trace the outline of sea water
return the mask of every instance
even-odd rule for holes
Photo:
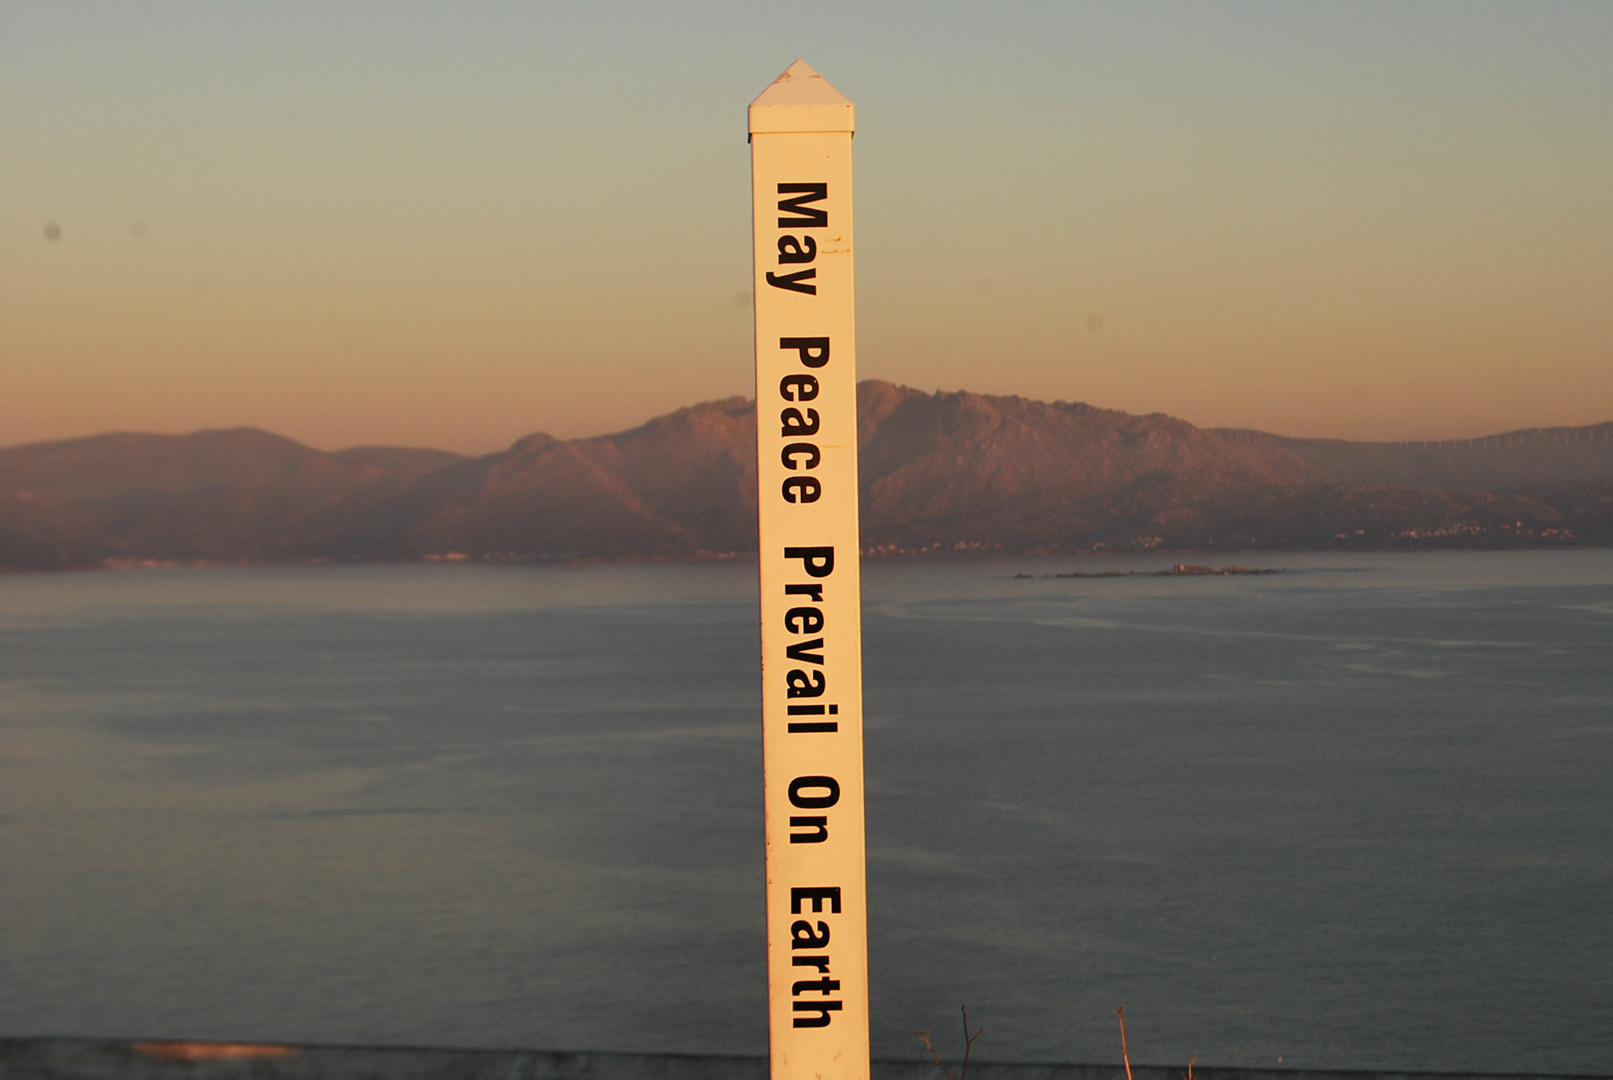
[[[1166,568],[1170,558],[873,561],[865,568],[865,640],[872,1015],[876,1056],[912,1057],[920,1027],[953,1049],[960,1005],[984,1031],[976,1055],[998,1061],[1116,1061],[1115,1006],[1124,1004],[1134,1060],[1256,1066],[1581,1072],[1613,1069],[1613,550],[1536,553],[1241,555],[1261,576],[1052,576]],[[756,1054],[766,1051],[755,567],[741,564],[558,567],[423,566],[169,569],[0,577],[0,1033]]]

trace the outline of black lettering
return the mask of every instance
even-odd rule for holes
[[[788,503],[813,503],[821,497],[821,484],[817,479],[810,477],[789,477],[782,483],[781,492],[784,501]]]
[[[791,887],[791,912],[797,914],[801,913],[801,903],[811,902],[813,913],[822,912],[822,904],[827,900],[831,905],[831,913],[841,913],[840,887],[809,887],[795,888]]]
[[[820,609],[808,607],[796,607],[788,610],[785,615],[784,622],[786,629],[795,634],[817,633],[824,627],[824,619]]]
[[[840,796],[840,788],[835,778],[824,776],[804,776],[796,778],[790,783],[788,791],[791,804],[800,809],[825,809],[835,806]],[[822,796],[813,796],[801,795],[802,790],[821,789],[827,793]],[[839,913],[839,889],[828,890],[834,893],[835,912]],[[794,901],[796,890],[792,890],[792,906]],[[814,907],[815,911],[821,909]]]
[[[816,638],[811,640],[798,643],[787,646],[786,653],[788,657],[799,662],[805,662],[820,666],[824,664],[823,656],[819,653],[812,653],[807,650],[823,648],[823,638]]]
[[[787,724],[787,732],[792,733],[833,733],[838,731],[838,722],[793,722]]]
[[[823,975],[829,974],[829,968],[830,958],[825,954],[824,956],[800,956],[792,957],[792,966],[814,967]]]
[[[802,374],[794,374],[783,377],[780,382],[780,394],[783,399],[802,402],[814,400],[819,393],[819,382],[814,376]]]
[[[780,264],[796,264],[813,262],[817,251],[815,239],[810,236],[797,237],[786,235],[780,237],[777,242],[778,252],[778,260]]]
[[[795,198],[778,200],[778,210],[782,213],[790,213],[798,216],[787,218],[781,216],[778,220],[778,228],[822,228],[828,225],[828,210],[807,207],[802,204],[821,201],[827,198],[828,183],[779,183],[778,194],[796,194]]]
[[[821,419],[817,409],[807,408],[803,417],[802,410],[794,408],[785,408],[780,412],[781,437],[807,436],[816,435],[821,425]]]
[[[787,706],[787,715],[792,716],[805,715],[820,716],[825,715],[825,706],[821,704],[807,704],[803,705],[791,704]]]
[[[784,697],[789,698],[820,698],[829,683],[821,671],[803,671],[798,667],[791,667],[790,674],[784,675]]]
[[[821,462],[821,452],[816,445],[808,443],[791,443],[784,446],[781,453],[781,461],[787,469],[794,471],[799,467],[794,459],[795,455],[804,455],[808,458],[803,467],[808,470],[815,469]]]
[[[823,585],[803,584],[787,584],[784,589],[785,595],[794,596],[798,595],[810,597],[814,602],[823,603]]]
[[[803,561],[806,573],[812,578],[823,578],[832,574],[834,563],[834,546],[818,546],[814,547],[784,547],[784,558],[789,559],[799,559]]]
[[[819,949],[826,946],[830,939],[830,929],[824,921],[817,921],[817,932],[814,933],[812,924],[805,920],[799,920],[792,923],[791,929],[792,943],[792,950],[801,949]]]
[[[795,844],[822,843],[828,839],[827,817],[823,815],[814,816],[793,816],[789,819],[791,828],[814,828],[816,832],[790,833],[790,843]]]
[[[780,337],[780,349],[797,349],[800,361],[804,366],[814,369],[820,368],[827,364],[830,356],[830,339],[826,337]]]
[[[792,997],[815,989],[825,996],[840,989],[840,981],[825,976],[817,980],[805,980],[795,982],[792,987]]]
[[[816,269],[813,268],[789,274],[776,274],[772,272],[766,272],[765,279],[770,286],[811,295],[815,295],[817,291],[816,285],[804,283],[816,277]]]
[[[817,1003],[798,1001],[793,1003],[793,1009],[798,1012],[816,1012],[820,1015],[813,1017],[793,1017],[793,1028],[817,1028],[829,1026],[831,1018],[829,1012],[838,1011],[843,1007],[840,1001],[825,1001]]]

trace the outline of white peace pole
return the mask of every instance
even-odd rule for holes
[[[856,397],[851,177],[852,104],[809,66],[798,60],[749,106],[753,173],[753,218],[770,1047],[772,1080],[865,1080],[869,1077]]]

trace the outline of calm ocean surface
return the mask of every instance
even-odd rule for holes
[[[1268,577],[1056,579],[1059,570],[1162,569],[1170,558],[880,562],[866,567],[868,821],[875,1054],[911,1057],[920,1026],[953,1035],[960,1004],[987,1030],[976,1052],[986,1060],[1117,1061],[1114,1006],[1124,1004],[1134,1059],[1219,1064],[1584,1072],[1613,1070],[1613,551],[1460,554],[1244,555],[1244,564],[1288,569]],[[407,567],[148,570],[0,578],[0,1035],[140,1036],[733,1053],[765,1052],[755,573],[749,564],[563,568]]]

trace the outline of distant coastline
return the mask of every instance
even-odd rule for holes
[[[863,557],[867,558],[997,555],[1197,554],[1308,550],[1500,549],[1613,545],[1613,424],[1510,432],[1467,440],[1382,443],[1295,439],[1251,431],[1204,429],[1164,415],[1137,416],[1081,404],[962,393],[934,394],[872,380],[858,386]],[[475,457],[419,448],[365,447],[326,453],[254,428],[185,435],[114,434],[0,449],[0,571],[229,564],[396,562],[560,563],[584,560],[695,560],[751,557],[755,543],[754,403],[735,397],[681,409],[623,433],[569,441],[531,434],[502,452]]]
[[[1063,572],[1046,575],[1055,578],[1087,579],[1133,577],[1145,576],[1154,577],[1251,576],[1278,574],[1286,572],[1277,568],[1247,568],[1240,565],[1231,565],[1218,568],[1191,564],[1177,563],[1169,569],[1156,571],[1137,570],[1092,572]],[[1015,578],[1030,578],[1035,575],[1020,573]]]

